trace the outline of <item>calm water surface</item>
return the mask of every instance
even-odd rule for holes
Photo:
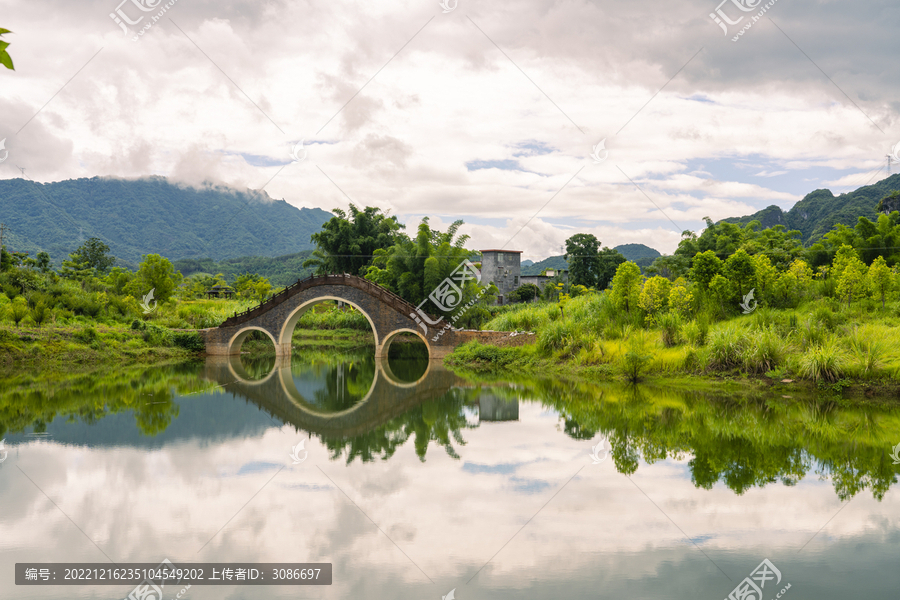
[[[331,562],[334,584],[327,587],[191,587],[183,599],[317,598],[440,599],[452,590],[458,600],[498,598],[657,598],[722,600],[767,558],[782,577],[764,582],[762,600],[771,600],[789,583],[784,599],[895,598],[900,586],[900,494],[890,448],[900,442],[900,408],[887,402],[853,408],[834,397],[804,398],[733,393],[711,394],[688,389],[579,384],[524,375],[519,381],[486,381],[458,376],[436,363],[406,355],[376,362],[370,350],[340,351],[312,348],[297,352],[291,361],[224,359],[167,367],[110,369],[89,374],[27,373],[0,380],[0,432],[9,455],[0,466],[0,598],[122,599],[134,586],[15,587],[12,567],[17,562]],[[167,586],[164,599],[174,598],[181,588]]]

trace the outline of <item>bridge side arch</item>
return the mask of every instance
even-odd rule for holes
[[[266,334],[271,340],[276,349],[278,348],[278,343],[270,331],[262,327],[253,325],[249,325],[239,329],[229,340],[227,346],[228,350],[228,354],[239,354],[241,346],[248,336],[254,331],[260,331]]]

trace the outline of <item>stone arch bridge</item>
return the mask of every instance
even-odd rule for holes
[[[430,359],[441,359],[452,351],[456,346],[472,339],[478,339],[485,343],[502,345],[527,343],[532,336],[513,337],[507,332],[499,332],[446,329],[448,322],[426,315],[432,324],[416,318],[417,308],[394,293],[363,278],[346,274],[309,277],[298,281],[259,305],[242,313],[230,317],[217,328],[201,331],[209,355],[239,355],[242,342],[254,331],[262,331],[273,341],[277,356],[290,356],[293,330],[305,312],[315,304],[330,300],[342,301],[359,310],[368,320],[374,334],[376,359],[386,355],[392,340],[399,332],[417,335],[427,346]],[[443,335],[436,337],[444,329]]]

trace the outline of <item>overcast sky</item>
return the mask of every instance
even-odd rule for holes
[[[637,241],[670,253],[685,229],[700,230],[704,215],[716,219],[747,214],[774,203],[786,209],[811,190],[828,187],[838,194],[887,176],[886,156],[900,140],[900,63],[897,59],[900,6],[896,1],[778,0],[734,42],[733,36],[767,5],[759,0],[619,0],[448,1],[446,13],[437,0],[374,2],[179,0],[0,0],[0,26],[15,32],[5,36],[17,71],[0,70],[0,133],[10,157],[0,164],[0,178],[25,176],[42,183],[78,177],[163,175],[195,186],[207,181],[260,190],[295,205],[328,209],[375,205],[398,215],[412,230],[424,214],[441,226],[461,217],[474,248],[502,247],[523,250],[527,259],[559,254],[565,239],[576,232],[593,232],[607,246]],[[709,16],[717,10],[729,21],[728,34]],[[127,35],[110,15],[135,21]],[[303,139],[302,161],[292,162],[291,149]],[[137,35],[167,4],[171,5],[153,26]]]

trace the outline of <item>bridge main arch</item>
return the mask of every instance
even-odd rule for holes
[[[366,311],[366,310],[347,298],[327,295],[323,295],[318,297],[307,300],[303,302],[287,315],[279,333],[276,344],[276,350],[277,354],[287,355],[290,354],[293,333],[296,325],[306,312],[315,305],[330,300],[343,302],[348,304],[360,312],[367,320],[375,337],[375,343],[376,349],[380,347],[381,343],[378,331],[372,317]],[[282,346],[281,352],[277,351],[278,346]]]

